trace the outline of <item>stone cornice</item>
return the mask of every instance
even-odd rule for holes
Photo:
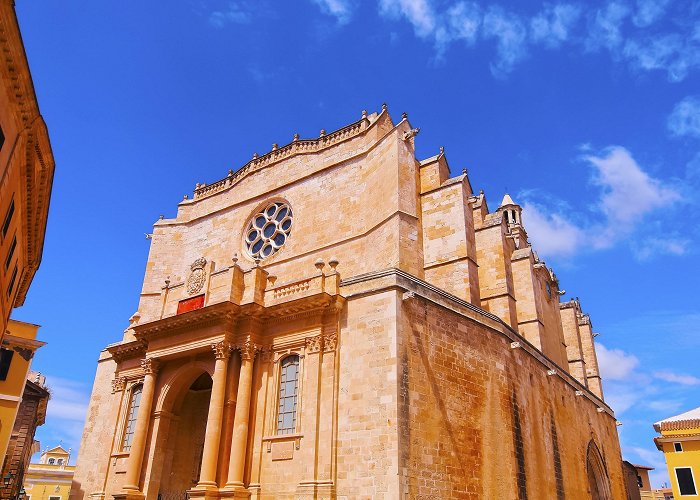
[[[526,353],[537,360],[549,373],[550,371],[575,390],[577,395],[583,396],[611,417],[615,419],[613,410],[602,400],[567,372],[546,356],[517,332],[495,315],[480,308],[416,277],[399,269],[391,268],[355,276],[341,280],[341,288],[345,289],[344,296],[349,300],[354,296],[377,293],[382,290],[393,289],[398,289],[414,296],[418,296],[477,322],[498,333],[505,336],[510,342],[514,343]],[[367,282],[367,287],[356,286]],[[379,283],[369,283],[375,280]]]
[[[388,111],[384,106],[381,113],[368,116],[364,111],[361,119],[328,134],[324,132],[317,139],[299,139],[296,135],[294,140],[281,148],[275,148],[271,151],[261,156],[256,156],[235,172],[230,171],[228,176],[214,183],[197,187],[194,192],[194,200],[198,200],[225,190],[237,184],[251,173],[297,155],[315,153],[363,134],[383,119],[388,118]]]
[[[170,334],[186,328],[199,327],[223,323],[229,323],[232,325],[235,318],[239,316],[241,307],[231,302],[223,302],[196,310],[150,322],[134,326],[133,328],[136,338],[145,342],[152,340],[161,336]]]
[[[24,208],[20,212],[24,214],[24,218],[21,222],[23,238],[21,248],[25,262],[18,284],[14,307],[21,306],[24,302],[28,288],[39,265],[43,248],[48,208],[54,171],[54,161],[45,124],[40,114],[29,67],[14,8],[14,2],[0,2],[0,59],[2,84],[9,99],[10,113],[14,116],[19,137],[13,150],[8,169],[13,168],[19,169],[21,189],[26,198],[20,200]]]
[[[15,347],[27,349],[31,350],[32,352],[46,344],[46,342],[40,341],[33,339],[27,339],[22,337],[14,336],[6,332],[2,339],[2,345],[7,346],[11,348]]]

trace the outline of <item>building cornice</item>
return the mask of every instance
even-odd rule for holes
[[[237,184],[246,177],[254,172],[298,155],[313,154],[358,136],[362,135],[383,120],[389,119],[387,107],[383,106],[382,111],[378,114],[367,115],[364,111],[361,119],[327,134],[322,130],[320,137],[313,139],[300,139],[296,135],[293,141],[281,147],[275,147],[269,152],[260,156],[255,156],[235,172],[230,171],[228,176],[216,182],[206,185],[198,185],[194,192],[194,200],[198,200],[228,189]]]
[[[411,296],[418,296],[435,304],[448,309],[483,325],[491,330],[503,335],[513,344],[538,361],[549,374],[555,375],[574,390],[577,395],[582,396],[596,406],[599,412],[604,412],[614,419],[614,412],[606,403],[562,368],[550,359],[498,317],[476,306],[418,278],[404,271],[394,268],[390,268],[360,275],[341,280],[341,289],[347,300],[351,300],[353,296],[372,294],[389,289],[398,289]],[[362,287],[355,286],[365,283],[370,286]]]

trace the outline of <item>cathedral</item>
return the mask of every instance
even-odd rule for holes
[[[518,204],[507,194],[498,207],[489,207],[484,192],[474,193],[466,172],[452,178],[444,151],[425,160],[415,158],[416,133],[405,114],[395,123],[384,105],[379,113],[362,113],[359,121],[312,139],[298,138],[251,160],[219,181],[199,185],[179,203],[176,218],[155,221],[139,305],[120,341],[107,346],[100,354],[71,493],[73,499],[165,500],[191,498],[318,499],[627,499],[615,415],[603,398],[591,322],[578,300],[562,302],[558,279],[530,246]]]

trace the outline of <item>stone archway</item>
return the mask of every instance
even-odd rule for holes
[[[588,446],[586,463],[589,488],[592,500],[611,500],[610,486],[602,456],[598,448],[592,440]]]
[[[212,379],[208,369],[197,365],[189,365],[176,373],[166,384],[166,390],[162,392],[157,405],[155,415],[157,422],[154,429],[154,438],[155,452],[151,474],[152,481],[146,495],[148,500],[184,500],[186,496],[185,492],[196,485],[199,477],[204,439],[212,385]]]

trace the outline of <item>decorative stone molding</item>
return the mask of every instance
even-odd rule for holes
[[[317,353],[321,351],[323,347],[323,337],[319,335],[319,336],[310,337],[306,338],[306,353]]]
[[[126,384],[126,378],[124,377],[117,377],[113,379],[111,383],[112,387],[112,393],[120,392],[125,390]]]
[[[232,344],[226,341],[222,341],[212,344],[211,346],[215,354],[215,359],[228,359],[230,355],[233,348]]]
[[[146,375],[157,375],[159,367],[159,363],[157,359],[151,358],[144,358],[140,363],[143,370]]]
[[[238,349],[240,353],[242,360],[253,360],[256,354],[261,351],[261,347],[253,342],[248,338],[243,342],[236,345],[236,349]]]
[[[206,273],[205,268],[207,261],[205,258],[201,257],[193,262],[190,267],[191,271],[187,279],[186,288],[189,295],[193,295],[201,291],[204,285],[206,277]]]
[[[335,333],[324,336],[323,344],[324,352],[332,352],[336,350],[337,344],[337,333]]]
[[[262,350],[260,354],[261,356],[261,361],[266,363],[270,363],[274,361],[274,354],[275,354],[272,348],[272,346],[267,346],[262,349]]]

